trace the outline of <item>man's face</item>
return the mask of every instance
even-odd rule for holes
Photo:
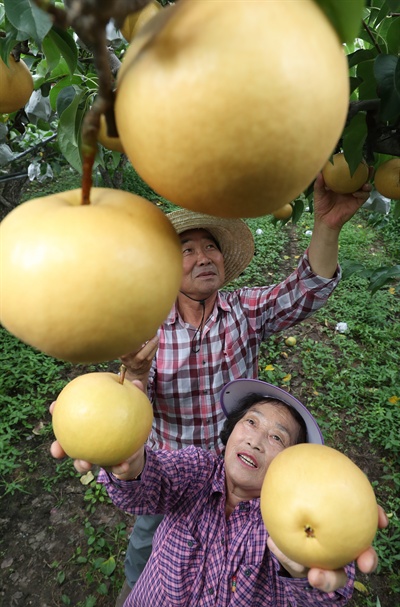
[[[227,487],[229,491],[244,499],[259,497],[263,481],[269,465],[275,456],[284,449],[295,444],[299,435],[300,426],[287,408],[281,405],[268,402],[261,402],[252,406],[239,421],[235,426],[227,442],[225,454],[225,463]]]
[[[182,245],[183,263],[183,273],[181,285],[181,291],[195,299],[203,299],[215,292],[223,285],[225,277],[223,255],[207,230],[199,229],[184,231],[180,236]]]

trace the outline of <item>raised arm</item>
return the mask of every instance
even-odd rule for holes
[[[365,183],[360,190],[352,194],[337,194],[326,188],[321,172],[317,177],[314,186],[314,226],[309,248],[309,259],[311,267],[314,273],[325,278],[333,277],[337,267],[338,259],[338,244],[340,231],[344,225],[368,199],[372,187],[370,183]]]

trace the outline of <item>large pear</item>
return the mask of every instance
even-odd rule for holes
[[[260,501],[261,512],[266,527],[271,537],[279,549],[290,559],[306,567],[320,567],[326,569],[338,569],[354,560],[369,547],[376,533],[378,525],[378,507],[373,489],[367,477],[359,467],[342,453],[328,446],[312,444],[299,444],[281,451],[270,464],[263,483]]]
[[[66,385],[59,395],[54,408],[52,421],[55,435],[65,452],[72,458],[85,460],[103,466],[112,466],[122,462],[144,445],[150,433],[153,419],[152,406],[146,395],[137,387],[127,380],[122,382],[120,377],[112,373],[89,373],[76,378]]]
[[[229,0],[223,1],[181,0],[151,19],[133,39],[122,63],[117,83],[116,118],[118,129],[125,151],[136,170],[151,187],[164,197],[183,207],[212,215],[228,217],[253,217],[270,213],[290,202],[310,184],[330,156],[341,134],[346,119],[349,97],[348,68],[342,46],[334,28],[314,0],[270,1]]]
[[[182,271],[182,257],[180,241],[170,222],[161,210],[148,201],[125,191],[102,188],[91,188],[91,204],[81,205],[82,190],[72,190],[25,202],[9,213],[0,225],[1,239],[0,273],[1,280],[0,316],[2,325],[21,340],[54,357],[77,363],[86,363],[112,360],[135,349],[154,335],[175,301],[180,286]]]

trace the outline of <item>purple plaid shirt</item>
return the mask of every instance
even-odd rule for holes
[[[351,597],[354,579],[354,565],[346,567],[349,580],[346,587],[332,593],[324,593],[310,587],[306,578],[294,579],[280,575],[280,564],[266,546],[267,532],[262,521],[258,498],[239,503],[227,520],[225,513],[225,471],[222,457],[194,447],[175,451],[153,451],[146,447],[146,464],[139,481],[119,481],[104,471],[100,472],[99,481],[104,483],[111,498],[117,507],[134,514],[166,514],[154,537],[152,554],[142,574],[123,607],[258,607],[343,607]]]
[[[199,352],[192,352],[192,339],[197,328],[184,322],[175,306],[158,332],[159,346],[149,377],[148,394],[154,409],[153,430],[148,444],[157,449],[177,449],[192,445],[214,450],[220,453],[221,447],[217,441],[224,417],[218,402],[218,396],[224,385],[233,379],[258,377],[258,356],[260,344],[273,334],[286,329],[303,320],[324,305],[340,279],[340,269],[332,279],[324,279],[314,274],[311,270],[306,252],[300,261],[296,270],[280,284],[267,287],[244,288],[230,292],[219,292],[213,311],[204,324]]]

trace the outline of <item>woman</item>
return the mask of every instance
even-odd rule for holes
[[[351,597],[354,579],[354,563],[339,571],[308,570],[286,558],[275,546],[263,524],[259,504],[260,491],[268,465],[281,450],[300,442],[323,443],[322,435],[314,419],[305,407],[287,392],[261,381],[242,379],[227,383],[221,394],[221,404],[227,418],[220,436],[226,450],[219,456],[194,447],[173,451],[153,451],[144,446],[125,462],[109,471],[102,470],[98,480],[104,484],[115,505],[132,514],[165,514],[164,518],[154,538],[152,554],[141,576],[125,602],[124,607],[154,607],[155,597],[158,606],[189,607],[203,605],[218,607],[310,607],[323,605],[337,607],[345,605]],[[377,564],[376,554],[371,548],[358,559],[358,565],[365,572],[371,572]],[[88,463],[76,462],[77,470],[87,470]],[[55,455],[61,455],[58,446],[52,450]],[[386,523],[381,511],[382,527]]]

